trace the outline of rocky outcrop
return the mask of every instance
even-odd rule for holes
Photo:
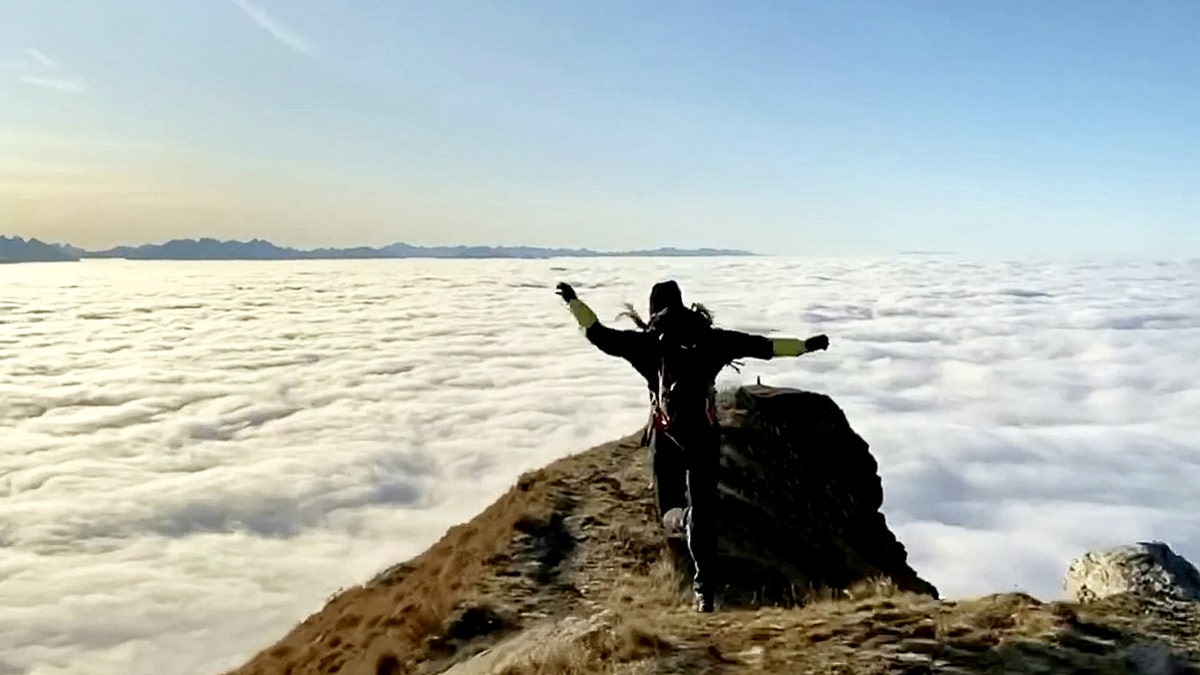
[[[1200,601],[1200,572],[1188,561],[1171,550],[1167,544],[1160,542],[1144,542],[1136,544],[1086,553],[1069,565],[1064,588],[1071,599],[1085,603],[1123,594],[1129,594],[1155,599],[1183,601]]]
[[[720,601],[726,606],[753,604],[783,605],[800,604],[814,594],[844,595],[855,587],[882,583],[904,591],[937,597],[937,591],[908,565],[906,550],[889,529],[881,512],[883,489],[869,446],[850,426],[843,412],[829,397],[811,392],[758,385],[739,388],[722,394],[718,403],[723,433],[719,504],[719,577],[727,583]],[[691,572],[686,550],[681,544],[675,546],[675,561]]]

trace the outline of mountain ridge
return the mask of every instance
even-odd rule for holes
[[[79,250],[72,247],[58,244],[48,244],[36,238],[32,238],[27,240],[19,236],[11,237],[0,235],[0,263],[35,262],[64,262],[77,261],[80,257]]]
[[[504,494],[470,520],[452,527],[428,549],[336,594],[273,642],[267,641],[228,675],[624,675],[659,673],[723,675],[732,673],[906,675],[1009,673],[1080,673],[1136,675],[1177,675],[1200,672],[1200,602],[1182,602],[1158,594],[1124,593],[1091,601],[1041,600],[1016,590],[968,598],[942,599],[902,581],[913,581],[902,547],[886,526],[877,464],[833,400],[813,393],[754,385],[717,397],[722,427],[722,513],[759,532],[748,538],[732,520],[719,527],[719,559],[744,561],[726,570],[716,613],[697,613],[691,606],[687,545],[667,537],[660,522],[642,430],[523,473]],[[726,507],[740,502],[762,508],[739,516]],[[1163,567],[1150,566],[1139,577],[1157,584]],[[788,590],[772,582],[775,571],[794,583]],[[1116,575],[1091,574],[1087,578],[1108,581]],[[885,571],[874,564],[889,559],[894,563]],[[743,563],[764,562],[756,573]],[[755,520],[775,523],[756,528]]]
[[[280,246],[262,238],[247,240],[223,240],[207,237],[196,239],[173,239],[162,243],[114,247],[101,250],[87,250],[64,244],[47,244],[34,239],[0,237],[0,261],[17,262],[52,261],[68,261],[89,258],[143,260],[280,260],[429,258],[450,259],[544,259],[568,257],[686,257],[753,256],[758,254],[742,250],[709,248],[685,249],[670,247],[621,251],[598,251],[587,248],[561,248],[526,246],[473,246],[469,245],[423,246],[398,242],[379,247],[362,246],[341,248],[331,247],[304,249]]]

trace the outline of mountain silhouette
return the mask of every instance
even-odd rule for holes
[[[45,244],[35,239],[27,241],[18,237],[12,239],[0,237],[0,261],[76,260],[82,258],[112,258],[136,260],[283,260],[433,258],[456,259],[545,259],[563,257],[672,257],[749,256],[754,254],[747,251],[709,248],[683,249],[671,247],[626,251],[604,252],[589,249],[549,248],[526,246],[420,246],[403,243],[395,243],[380,247],[320,248],[306,250],[280,246],[259,238],[245,241],[209,238],[172,240],[159,244],[120,246],[100,251],[89,251],[70,246]]]
[[[81,252],[71,247],[45,243],[35,238],[26,240],[21,237],[12,237],[0,236],[0,263],[23,262],[57,262],[78,260]]]

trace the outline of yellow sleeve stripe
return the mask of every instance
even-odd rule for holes
[[[594,313],[588,306],[578,299],[574,299],[568,302],[570,311],[581,327],[586,330],[599,321]]]
[[[789,338],[772,338],[773,350],[773,356],[778,357],[795,357],[807,353],[804,340]]]

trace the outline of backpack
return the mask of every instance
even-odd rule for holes
[[[699,418],[702,414],[710,424],[716,424],[716,408],[714,378],[719,369],[711,340],[711,324],[688,318],[677,322],[672,331],[664,331],[653,325],[648,329],[658,341],[660,358],[656,391],[652,392],[652,422],[655,429],[666,432],[679,417]]]

